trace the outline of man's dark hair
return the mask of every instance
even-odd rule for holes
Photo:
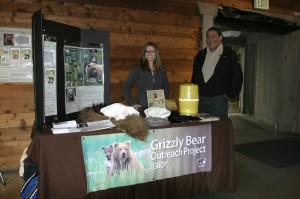
[[[218,32],[216,33],[220,36],[223,36],[221,31],[217,28],[216,27],[212,27],[208,29],[207,32],[212,31]]]

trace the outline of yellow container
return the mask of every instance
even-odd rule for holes
[[[180,114],[183,115],[194,115],[198,114],[199,97],[198,86],[198,85],[190,83],[185,83],[180,85],[179,102],[179,106]]]

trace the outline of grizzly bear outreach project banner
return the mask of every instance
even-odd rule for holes
[[[212,161],[212,147],[211,124],[197,126],[179,127],[150,130],[146,141],[137,140],[129,136],[125,133],[85,136],[81,136],[83,155],[86,173],[87,185],[87,193],[112,188],[142,183],[162,179],[180,176],[194,173],[211,171]]]

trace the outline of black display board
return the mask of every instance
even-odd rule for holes
[[[48,125],[52,125],[52,122],[59,122],[77,119],[78,112],[66,113],[66,98],[65,89],[66,81],[64,65],[65,64],[64,49],[65,45],[87,48],[96,48],[104,45],[103,52],[103,65],[105,66],[103,82],[104,92],[103,96],[104,104],[110,104],[110,91],[109,84],[110,80],[109,59],[109,32],[104,30],[92,30],[82,29],[53,21],[44,19],[41,9],[33,14],[32,19],[32,37],[33,59],[33,63],[35,110],[35,127],[44,133],[44,128]],[[45,79],[44,56],[44,36],[46,35],[55,38],[56,44],[56,88],[57,110],[57,114],[45,116]]]

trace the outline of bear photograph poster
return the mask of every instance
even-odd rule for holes
[[[150,130],[146,141],[137,140],[124,133],[107,134],[103,135],[82,136],[81,140],[87,183],[87,193],[118,187],[131,185],[180,176],[194,173],[211,171],[211,144],[212,140],[211,135],[211,124],[206,125],[170,128]]]
[[[64,48],[65,89],[66,109],[66,114],[76,112],[80,110],[85,107],[104,102],[104,72],[105,68],[104,63],[104,47],[101,43],[101,46],[96,48],[88,48],[72,46],[65,45]]]

